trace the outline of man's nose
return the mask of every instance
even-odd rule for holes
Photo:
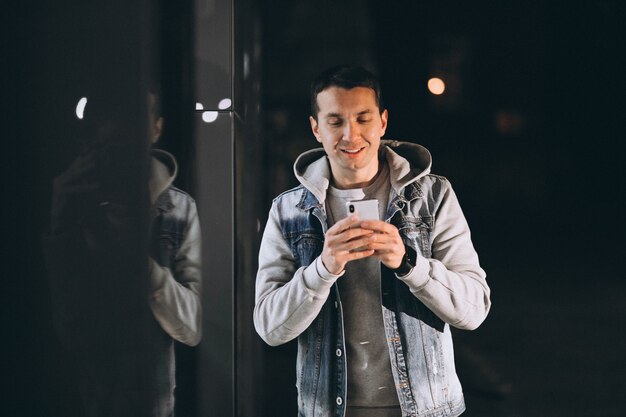
[[[346,141],[351,141],[358,138],[360,131],[358,123],[355,121],[347,121],[349,122],[345,123],[343,135],[343,139]]]

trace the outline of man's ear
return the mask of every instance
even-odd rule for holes
[[[320,143],[322,142],[320,137],[319,130],[319,126],[318,122],[314,117],[310,116],[309,118],[312,132],[316,138],[316,140]]]
[[[155,144],[160,138],[162,134],[163,130],[164,121],[163,117],[159,117],[155,122],[151,133],[151,144]]]
[[[383,137],[386,131],[388,119],[388,112],[386,108],[381,114],[381,120],[382,124],[381,127],[381,132],[380,136]]]

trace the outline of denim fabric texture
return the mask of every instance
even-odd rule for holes
[[[191,305],[176,307],[183,311],[190,309],[194,311],[193,304],[199,304],[199,270],[190,276],[181,274],[180,262],[189,262],[181,256],[181,251],[186,241],[196,241],[200,236],[189,236],[189,231],[195,229],[190,222],[197,222],[195,202],[188,194],[171,186],[160,195],[155,205],[155,216],[152,223],[151,252],[152,258],[159,267],[160,272],[163,268],[175,277],[177,284],[186,287],[182,300],[190,303]],[[163,324],[155,320],[155,325],[160,327],[155,333],[160,336],[157,341],[157,359],[156,363],[158,396],[154,409],[153,416],[173,416],[174,408],[175,370],[174,335],[178,339],[199,339],[199,328],[195,331],[187,329],[183,322],[187,320],[192,323],[196,323],[197,319],[194,315],[199,314],[196,310],[190,317],[177,319],[169,317],[169,328],[164,328]],[[153,312],[158,320],[157,313],[153,302]],[[187,301],[185,297],[192,299]]]

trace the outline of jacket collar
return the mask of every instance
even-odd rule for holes
[[[165,151],[157,149],[153,149],[151,152],[151,158],[149,184],[150,200],[153,205],[162,205],[161,198],[165,194],[164,191],[171,186],[178,172],[178,167],[175,159],[173,155]]]
[[[379,151],[380,159],[385,158],[389,166],[391,186],[398,196],[402,196],[409,201],[424,195],[416,180],[430,173],[431,163],[431,156],[428,150],[421,145],[393,140],[382,140]],[[303,153],[299,156],[294,164],[294,173],[299,181],[309,192],[304,194],[297,206],[301,208],[310,208],[324,204],[331,177],[330,165],[323,148],[318,148]]]
[[[304,186],[304,191],[300,200],[297,204],[296,207],[305,211],[308,211],[315,208],[321,208],[322,204],[318,199],[315,194],[314,194]]]
[[[154,209],[158,211],[159,212],[166,212],[171,211],[174,207],[174,205],[170,196],[168,192],[162,192],[157,198],[153,205]]]

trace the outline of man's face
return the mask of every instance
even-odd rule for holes
[[[353,188],[350,186],[361,186],[374,178],[378,171],[378,151],[381,137],[385,134],[387,123],[387,110],[381,113],[377,104],[374,90],[364,87],[357,87],[350,89],[331,87],[317,94],[317,104],[319,109],[317,120],[310,118],[311,127],[317,141],[321,143],[329,159],[334,180],[337,186],[341,188]]]

